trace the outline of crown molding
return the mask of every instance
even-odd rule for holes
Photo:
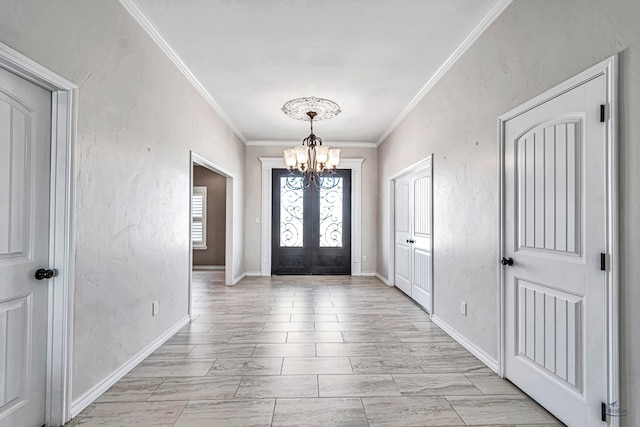
[[[300,145],[302,141],[296,141],[288,140],[290,141],[266,140],[250,140],[246,142],[246,146],[269,147],[286,147]],[[364,142],[342,141],[344,142],[336,141],[331,141],[326,143],[331,147],[340,148],[377,148],[377,144],[373,142]]]
[[[424,97],[479,37],[512,2],[514,0],[498,0],[491,9],[460,44],[427,82],[418,93],[403,110],[390,127],[379,139],[376,144],[377,147],[387,138],[406,117]]]
[[[129,13],[141,26],[176,66],[226,124],[244,144],[248,143],[242,135],[222,108],[204,87],[190,70],[177,53],[171,46],[134,0],[118,0]]]

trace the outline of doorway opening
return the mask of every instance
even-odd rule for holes
[[[193,293],[192,284],[194,271],[217,271],[223,274],[225,285],[230,286],[234,285],[234,267],[233,222],[234,212],[233,199],[234,179],[232,175],[218,166],[191,151],[190,178],[190,234],[189,257],[190,261],[189,292],[189,314],[193,315]]]
[[[226,215],[226,179],[223,175],[194,163],[193,168],[192,203],[192,218],[193,270],[211,270],[220,271],[225,269]]]

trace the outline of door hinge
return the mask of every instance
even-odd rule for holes
[[[605,104],[601,104],[600,107],[600,122],[603,123],[605,122]]]
[[[600,256],[600,270],[602,271],[606,271],[606,255],[605,253],[601,253]]]
[[[607,405],[605,402],[601,402],[601,421],[606,422],[607,420]]]

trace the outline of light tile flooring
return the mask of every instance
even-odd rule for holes
[[[508,382],[501,379],[431,322],[426,314],[398,290],[386,286],[376,279],[339,276],[314,276],[247,278],[234,287],[224,287],[222,272],[194,272],[194,321],[179,332],[78,416],[70,425],[98,426],[342,426],[346,427],[504,425],[551,426],[563,425]]]

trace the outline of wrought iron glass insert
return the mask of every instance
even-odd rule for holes
[[[343,214],[343,178],[334,176],[320,177],[319,188],[320,206],[319,213],[319,239],[319,247],[342,247],[343,243],[343,226],[342,222]]]
[[[304,181],[303,177],[295,176],[280,177],[280,247],[303,247],[304,243],[303,223],[304,211]]]

